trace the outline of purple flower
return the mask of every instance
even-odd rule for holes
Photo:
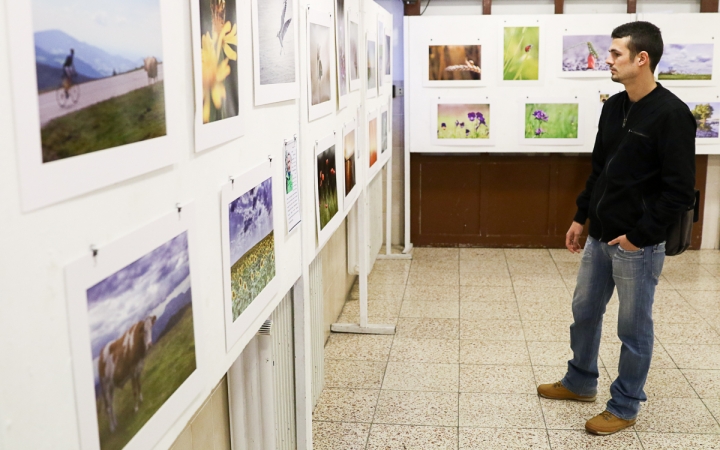
[[[477,118],[479,123],[482,124],[486,124],[485,118],[484,117],[482,113],[478,112],[477,111],[476,116]]]
[[[465,125],[464,122],[460,122],[459,126],[462,127],[466,126]]]
[[[544,111],[540,110],[537,110],[533,112],[533,114],[534,118],[538,120],[547,122],[548,121],[548,117],[546,113]]]
[[[441,123],[441,127],[444,131],[446,128],[446,123]]]
[[[539,128],[535,130],[535,134],[536,136],[540,136],[545,131],[541,128]]]
[[[471,130],[467,129],[465,131],[466,137],[469,135],[470,131]]]
[[[460,125],[460,123],[457,119],[455,123],[456,127]]]
[[[468,114],[468,118],[471,122],[475,120],[476,116],[477,115],[473,112],[469,112]]]

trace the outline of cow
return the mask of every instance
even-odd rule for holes
[[[156,58],[152,56],[144,58],[144,69],[147,73],[148,77],[148,84],[152,84],[153,82],[157,81],[158,73],[158,63]]]
[[[100,353],[98,368],[101,394],[110,425],[110,429],[113,433],[117,426],[117,419],[113,408],[114,392],[115,387],[122,389],[129,379],[131,380],[135,402],[134,411],[138,412],[139,404],[143,401],[140,378],[144,367],[144,361],[147,354],[152,345],[152,328],[158,318],[153,315],[134,324],[121,336],[105,345]]]

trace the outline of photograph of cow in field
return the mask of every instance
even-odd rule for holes
[[[101,352],[98,367],[102,397],[110,423],[110,429],[113,433],[117,426],[117,421],[113,407],[114,391],[115,387],[122,389],[128,381],[132,380],[132,388],[135,401],[134,412],[138,411],[139,405],[143,400],[141,388],[141,377],[144,366],[145,357],[152,344],[152,328],[158,318],[154,315],[134,324],[125,334],[119,338],[107,344]]]
[[[187,232],[183,232],[87,289],[87,303],[95,387],[95,396],[100,446],[101,450],[122,449],[196,369],[195,340],[192,310],[192,296]]]

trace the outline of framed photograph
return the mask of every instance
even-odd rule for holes
[[[389,113],[387,103],[383,102],[380,108],[379,113],[379,117],[380,121],[379,126],[379,138],[380,158],[384,160],[385,159],[389,158],[391,152],[389,151],[391,143],[389,137],[390,133],[389,126]]]
[[[453,98],[438,97],[433,105],[431,122],[433,126],[431,133],[431,139],[434,145],[471,146],[491,146],[495,144],[495,133],[491,132],[491,103],[488,96],[481,97]]]
[[[377,110],[372,110],[367,115],[368,133],[366,137],[367,141],[368,155],[368,168],[369,166],[368,176],[366,182],[369,183],[380,170],[383,162],[379,162],[379,156],[378,146],[379,134],[378,127],[379,115]]]
[[[608,33],[593,35],[589,34],[575,35],[562,35],[562,56],[560,72],[559,76],[564,77],[591,78],[610,78],[610,68],[605,61],[609,54],[609,50],[612,43],[612,37]]]
[[[667,86],[710,86],[715,84],[714,69],[714,59],[716,55],[715,43],[703,42],[705,43],[665,43],[662,57],[656,69],[657,80]]]
[[[470,87],[485,86],[485,81],[482,75],[482,45],[476,44],[465,45],[443,44],[436,39],[431,39],[428,44],[427,61],[427,73],[423,81],[423,86],[430,87]]]
[[[165,94],[165,75],[172,76],[179,68],[164,59],[163,44],[173,40],[163,25],[163,12],[172,7],[167,0],[149,0],[143,4],[143,14],[138,14],[132,4],[108,5],[88,0],[80,0],[71,4],[57,0],[30,0],[8,3],[8,31],[22,205],[23,211],[29,211],[120,182],[174,163],[177,158],[176,149],[171,140],[174,111],[182,111],[182,99]],[[133,17],[133,20],[114,20],[121,17]]]
[[[368,99],[377,97],[378,93],[377,78],[377,53],[376,42],[370,34],[366,34],[367,65],[367,77],[366,81],[367,91],[367,97]]]
[[[194,250],[193,205],[187,205],[158,220],[68,265],[65,271],[75,392],[79,416],[80,448],[84,450],[153,448],[200,392],[204,381],[199,373],[196,350],[202,337],[197,331],[199,305],[193,296]]]
[[[691,112],[697,123],[696,138],[696,144],[700,145],[715,144],[720,144],[720,138],[719,134],[720,128],[720,96],[715,96],[715,98],[709,101],[690,102],[686,102]]]
[[[378,53],[377,64],[378,90],[384,85],[384,68],[386,55],[385,54],[386,51],[385,46],[385,29],[384,24],[382,20],[378,19],[377,30],[378,33],[377,38],[377,51]]]
[[[335,28],[336,50],[336,60],[338,92],[338,104],[340,110],[347,105],[347,95],[349,91],[348,74],[347,38],[346,25],[347,23],[345,9],[345,0],[335,0]]]
[[[389,25],[386,30],[385,37],[385,55],[384,70],[383,72],[385,81],[388,85],[392,83],[392,57],[393,53],[391,36],[393,30],[391,25]]]
[[[252,19],[254,74],[254,98],[256,106],[297,99],[299,90],[298,58],[296,45],[298,33],[297,2],[293,0],[252,0]]]
[[[239,88],[239,73],[237,61],[237,31],[238,26],[236,0],[191,0],[192,22],[193,62],[195,89],[195,151],[199,152],[228,141],[243,135],[243,125],[240,113]]]
[[[500,39],[502,62],[500,69],[500,76],[501,84],[526,85],[532,85],[536,86],[542,84],[545,52],[544,45],[542,41],[542,28],[539,20],[519,22],[506,20],[502,22]]]
[[[301,221],[300,195],[299,190],[300,185],[299,180],[298,155],[298,144],[297,135],[290,139],[286,139],[284,143],[284,162],[285,184],[286,217],[288,233],[292,232]]]
[[[353,11],[347,14],[348,20],[348,33],[347,37],[348,63],[348,75],[350,91],[355,91],[359,89],[361,83],[359,59],[360,43],[360,32],[359,17],[357,12]]]
[[[338,192],[343,192],[342,181],[342,165],[338,166],[336,157],[338,145],[335,133],[317,142],[315,150],[315,192],[317,219],[318,240],[320,247],[324,244],[344,219],[342,212],[342,196]]]
[[[245,333],[256,332],[249,328],[277,293],[279,280],[276,276],[272,170],[270,162],[266,162],[240,176],[236,177],[222,188],[222,233],[226,339],[226,351],[229,352],[233,346]]]
[[[608,99],[614,95],[624,91],[624,89],[603,89],[598,91],[597,115],[596,124],[599,124],[599,120],[601,116],[603,106]]]
[[[333,43],[332,41],[333,17],[331,13],[323,12],[315,8],[309,7],[307,13],[307,41],[308,45],[307,56],[308,79],[307,83],[308,94],[309,120],[312,121],[334,112],[335,108],[335,85],[332,75],[334,70],[331,59]]]
[[[583,145],[581,108],[580,101],[574,97],[564,99],[555,99],[529,98],[522,102],[523,123],[521,143],[527,145]]]
[[[344,125],[343,130],[343,135],[344,173],[344,204],[345,210],[349,210],[353,205],[359,194],[360,189],[358,181],[359,172],[358,168],[357,133],[357,121],[354,119]]]

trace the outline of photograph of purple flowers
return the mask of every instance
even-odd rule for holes
[[[436,126],[435,143],[442,145],[493,145],[490,130],[490,112],[491,106],[488,102],[480,103],[447,103],[442,101],[437,103],[435,110],[437,115],[435,121]]]
[[[525,103],[525,129],[524,136],[526,140],[557,139],[569,139],[576,140],[579,136],[579,103]]]
[[[720,101],[714,102],[686,102],[697,123],[696,136],[696,142],[699,144],[710,144],[717,143],[719,138],[720,124]]]
[[[708,81],[712,80],[713,68],[714,44],[709,43],[705,44],[665,44],[662,58],[658,64],[657,70],[658,76],[658,80],[665,81],[694,81],[703,80]]]
[[[563,35],[562,63],[562,76],[567,77],[573,76],[584,77],[603,77],[608,75],[610,68],[605,62],[607,56],[612,42],[611,36],[609,35]]]

